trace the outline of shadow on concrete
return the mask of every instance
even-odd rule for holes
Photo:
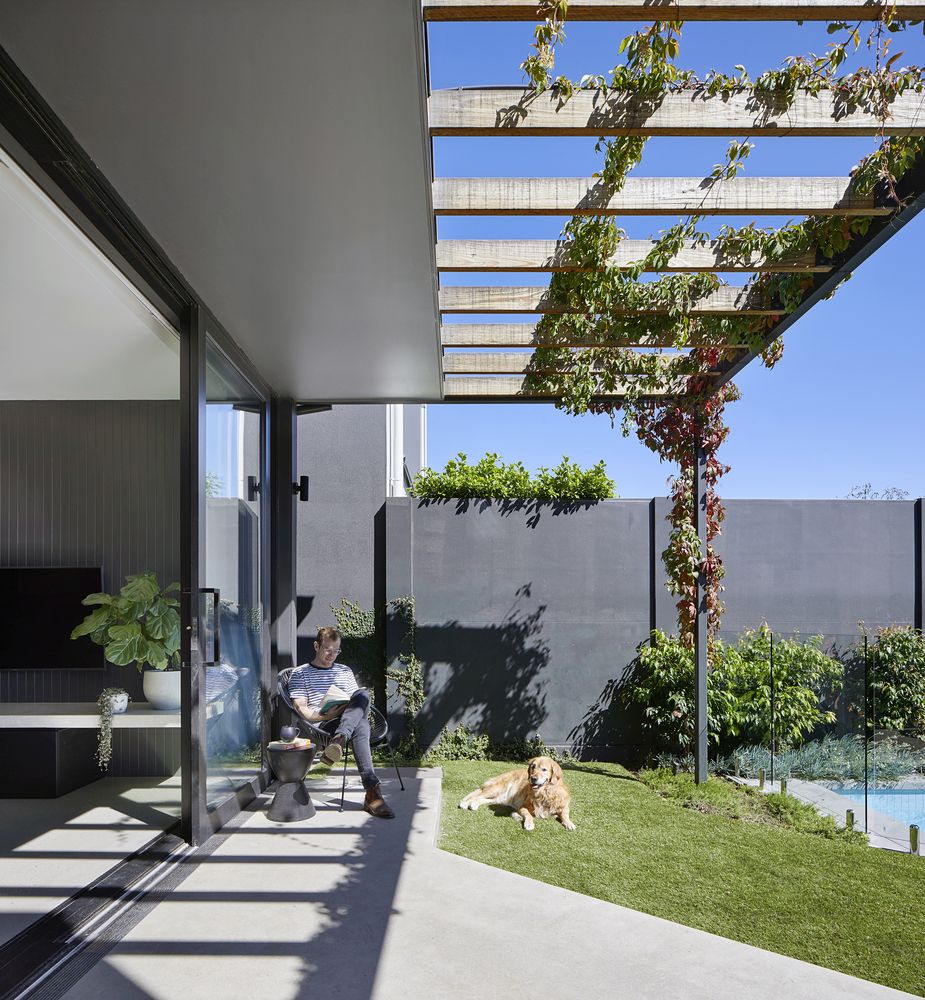
[[[149,956],[164,990],[174,982],[179,990],[193,982],[207,961],[251,959],[245,978],[264,974],[279,984],[286,1000],[326,997],[344,1000],[367,1000],[371,998],[420,793],[420,782],[407,779],[405,793],[392,781],[386,793],[395,807],[396,819],[387,822],[354,815],[362,809],[358,801],[348,801],[343,814],[338,813],[340,782],[326,782],[323,789],[311,788],[318,814],[312,820],[290,825],[274,824],[254,814],[265,812],[273,787],[252,803],[228,828],[179,864],[177,874],[132,909],[131,925],[121,928],[124,935],[148,916],[152,917],[138,934],[95,947],[93,968],[67,995],[73,1000],[110,996],[145,997],[143,974],[129,984],[113,964],[98,961],[115,948],[122,963],[134,956]],[[211,984],[220,994],[229,974],[219,972]],[[255,864],[264,866],[258,882],[249,874]],[[170,901],[169,912],[157,913],[157,904]],[[254,988],[254,995],[266,995],[266,988]]]

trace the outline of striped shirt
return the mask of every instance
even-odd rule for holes
[[[343,690],[347,695],[352,695],[358,688],[353,672],[349,666],[336,663],[331,668],[318,668],[308,662],[296,668],[289,677],[289,692],[291,698],[303,698],[307,700],[310,708],[315,711],[319,711],[325,694],[332,684]]]

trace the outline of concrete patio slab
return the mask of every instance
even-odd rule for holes
[[[208,857],[190,859],[190,875],[139,910],[139,921],[113,946],[100,942],[93,946],[100,959],[65,995],[71,1000],[97,1000],[101,996],[168,998],[205,994],[253,1000],[288,1000],[322,996],[336,1000],[394,1000],[399,997],[480,999],[528,994],[541,997],[649,1000],[683,997],[687,1000],[779,1000],[835,1000],[902,997],[906,994],[443,853],[434,845],[439,823],[441,773],[435,770],[410,772],[403,793],[394,778],[383,783],[398,816],[394,821],[376,820],[361,811],[362,791],[353,777],[344,813],[338,812],[339,780],[310,780],[318,815],[302,823],[274,824],[264,814],[270,796],[261,797],[235,831],[224,835]]]
[[[0,825],[0,942],[4,943],[137,850],[144,847],[179,818],[181,792],[179,774],[169,778],[104,778],[55,799],[4,799],[2,806],[4,820]]]

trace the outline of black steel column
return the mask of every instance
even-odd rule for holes
[[[271,656],[270,691],[275,692],[277,671],[296,665],[296,598],[297,594],[296,567],[297,518],[294,485],[297,479],[297,416],[295,400],[290,399],[274,399],[271,406],[271,471],[273,507],[271,518]]]
[[[208,818],[206,800],[205,721],[204,674],[200,644],[200,589],[203,577],[205,545],[205,502],[204,481],[206,329],[203,312],[197,302],[190,305],[188,327],[182,340],[181,359],[182,394],[181,472],[181,648],[181,828],[183,838],[195,845],[202,843],[213,833]]]
[[[701,783],[707,780],[708,772],[707,689],[707,634],[708,616],[706,598],[706,581],[703,566],[707,551],[707,511],[706,456],[699,435],[694,443],[695,459],[693,471],[693,507],[694,525],[700,541],[701,568],[698,574],[695,595],[695,642],[694,646],[695,660],[695,782]]]
[[[925,508],[925,499],[919,497],[914,504],[914,523],[915,573],[913,626],[920,631],[925,630],[923,622],[925,607]]]

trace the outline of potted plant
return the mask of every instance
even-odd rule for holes
[[[127,665],[134,662],[143,675],[144,696],[154,709],[174,710],[180,707],[179,663],[180,631],[179,600],[172,594],[179,589],[179,583],[172,583],[162,591],[154,573],[145,573],[128,576],[118,595],[102,593],[89,594],[82,602],[85,606],[97,606],[71,633],[72,640],[85,636],[103,647],[105,659],[116,665]]]
[[[105,771],[108,767],[112,754],[112,716],[126,711],[129,699],[128,693],[123,689],[115,687],[105,687],[98,697],[99,720],[97,760],[101,770]]]

